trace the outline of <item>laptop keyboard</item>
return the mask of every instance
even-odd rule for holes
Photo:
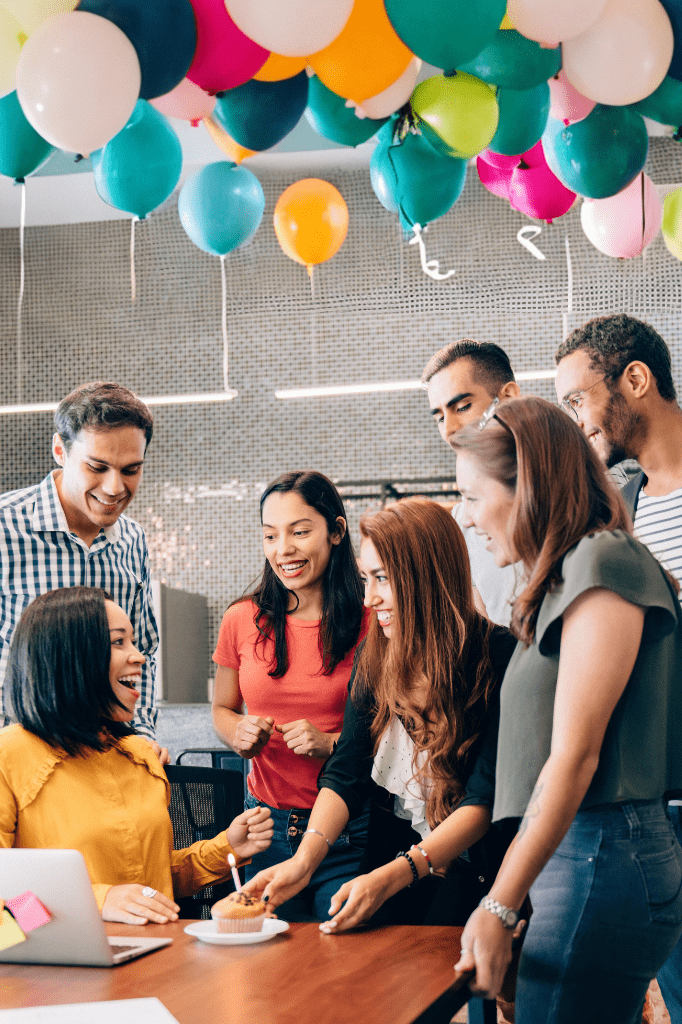
[[[116,955],[120,953],[130,953],[141,947],[137,947],[132,945],[118,945],[110,944],[110,948],[113,955]]]

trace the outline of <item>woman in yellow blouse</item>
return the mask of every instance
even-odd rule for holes
[[[44,593],[27,608],[15,632],[8,661],[7,681],[17,723],[0,731],[0,847],[73,848],[83,853],[103,919],[131,924],[176,920],[179,908],[173,901],[230,876],[227,855],[232,851],[239,863],[270,846],[273,822],[265,808],[252,809],[236,817],[225,833],[182,850],[174,850],[172,828],[167,809],[170,791],[164,771],[148,743],[130,728],[144,656],[134,647],[132,627],[125,613],[101,589],[69,587]]]

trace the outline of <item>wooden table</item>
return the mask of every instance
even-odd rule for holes
[[[167,925],[142,928],[107,924],[107,932],[120,935],[151,934],[173,937],[173,944],[136,960],[111,968],[0,964],[0,1009],[30,1006],[157,996],[181,1024],[362,1024],[446,1023],[464,1002],[463,991],[470,975],[455,975],[453,965],[458,961],[461,928],[396,926],[333,936],[322,935],[317,924],[292,924],[289,931],[265,943],[250,946],[232,947],[207,945],[183,933],[187,920]],[[474,1000],[476,1017],[483,1012],[481,1000]]]

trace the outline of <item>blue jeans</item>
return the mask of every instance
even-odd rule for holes
[[[322,863],[314,873],[308,886],[298,894],[276,909],[277,916],[287,921],[321,921],[327,919],[331,898],[344,883],[360,873],[360,864],[366,843],[369,818],[369,813],[367,809],[357,817],[349,821]],[[267,850],[255,856],[245,870],[247,881],[260,871],[290,858],[295,854],[307,828],[311,810],[281,809],[269,807],[274,823],[274,832],[272,844]],[[267,806],[249,794],[245,801],[245,808]]]
[[[668,958],[682,933],[682,853],[661,801],[635,801],[578,812],[566,836],[530,890],[533,911],[520,962],[516,998],[516,1022],[524,1024],[640,1024],[646,988]]]
[[[657,978],[672,1024],[682,1024],[682,940],[680,940],[667,961],[658,973]],[[678,840],[682,845],[682,807],[677,805],[669,805],[668,811],[672,826]]]

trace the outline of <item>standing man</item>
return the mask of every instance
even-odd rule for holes
[[[136,645],[147,659],[142,671],[141,698],[133,724],[148,738],[165,764],[170,758],[154,741],[157,712],[154,707],[155,652],[159,642],[152,605],[148,554],[143,528],[122,513],[134,498],[142,478],[145,453],[153,431],[153,418],[148,408],[131,391],[115,383],[85,383],[62,400],[55,414],[52,452],[58,467],[37,485],[0,496],[0,688],[4,682],[8,653],[14,629],[25,608],[38,594],[64,586],[82,585],[103,588],[124,610],[133,624]],[[8,707],[0,717],[7,724]]]
[[[624,313],[595,318],[571,333],[554,355],[558,368],[556,383],[557,396],[566,410],[574,417],[609,468],[626,458],[638,460],[642,471],[621,490],[634,522],[635,532],[670,573],[682,584],[682,411],[677,403],[668,346],[651,326]],[[658,975],[658,981],[673,1024],[682,1024],[682,940]],[[682,807],[679,801],[672,801],[668,810],[678,838],[682,842]]]
[[[445,346],[432,357],[423,371],[420,383],[427,392],[431,413],[446,444],[460,428],[477,422],[495,399],[501,401],[518,396],[520,391],[506,353],[496,344],[464,339]],[[511,618],[511,602],[520,573],[520,566],[499,567],[487,547],[488,537],[477,535],[462,502],[455,506],[453,515],[463,532],[469,554],[476,605],[479,611],[497,624],[508,626]]]

